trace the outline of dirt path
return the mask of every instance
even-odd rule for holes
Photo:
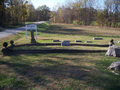
[[[26,26],[21,27],[12,29],[7,29],[4,31],[0,32],[0,39],[13,35],[23,31],[26,30]],[[42,23],[46,21],[41,21],[39,22],[33,23],[37,25]]]

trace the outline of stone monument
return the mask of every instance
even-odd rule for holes
[[[34,37],[34,30],[31,30],[31,44],[35,44],[36,42],[35,38]]]
[[[13,50],[14,46],[15,48],[14,41],[12,39],[10,42],[11,45],[8,47],[10,50]]]
[[[9,43],[5,42],[3,44],[4,48],[2,50],[3,55],[5,55],[5,56],[10,54],[10,51],[8,47],[7,48],[8,44]]]
[[[34,25],[26,25],[26,40],[27,38],[27,30],[30,30],[31,32],[31,44],[35,44],[36,42],[35,38],[34,37],[34,30],[36,30],[36,40],[37,38],[37,26],[33,24]]]
[[[108,68],[108,69],[112,70],[115,70],[120,71],[120,62],[118,61],[113,62]]]

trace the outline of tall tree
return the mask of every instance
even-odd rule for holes
[[[50,16],[50,8],[45,5],[41,5],[43,6],[40,6],[36,9],[39,14],[38,19],[43,20],[49,20]]]
[[[3,26],[5,23],[5,15],[6,7],[6,3],[9,1],[7,0],[0,0],[0,26]]]
[[[35,8],[34,7],[32,4],[28,4],[26,5],[27,11],[27,21],[34,21]]]

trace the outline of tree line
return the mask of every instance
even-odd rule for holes
[[[0,26],[4,27],[8,26],[15,25],[25,24],[25,21],[31,21],[29,22],[34,21],[32,22],[36,21],[45,20],[49,20],[50,18],[50,8],[45,5],[41,6],[39,6],[36,10],[34,6],[31,2],[30,2],[26,0],[0,0]]]
[[[88,25],[99,26],[116,27],[120,27],[120,0],[70,0],[64,5],[59,5],[58,3],[57,7],[53,7],[56,9],[51,11],[50,10],[50,9],[47,5],[39,6],[36,10],[33,4],[30,1],[26,0],[0,0],[0,26],[4,27],[7,26],[23,24],[25,24],[25,21],[43,21],[50,20],[54,23],[72,23],[78,25]]]
[[[120,0],[73,0],[75,1],[70,1],[65,5],[59,5],[57,10],[51,11],[51,17],[50,21],[51,20],[55,23],[73,23],[77,25],[90,25],[99,26],[116,27],[120,27]]]

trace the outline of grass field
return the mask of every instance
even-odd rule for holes
[[[120,61],[120,57],[106,57],[104,52],[102,53],[60,53],[38,54],[23,54],[12,56],[2,56],[2,54],[0,51],[0,90],[119,90],[120,88],[120,77],[118,74],[118,76],[113,73],[109,70],[107,68],[112,62],[116,61]],[[50,25],[46,23],[42,23],[44,24],[38,25],[38,38],[36,39],[37,43],[54,43],[51,41],[56,40],[69,40],[72,42],[70,43],[75,43],[75,40],[81,40],[83,41],[79,44],[86,44],[84,41],[89,40],[93,42],[92,44],[97,44],[101,45],[108,44],[111,38],[114,39],[115,44],[119,46],[120,46],[116,41],[116,40],[120,40],[120,29],[107,28],[103,28],[87,26],[81,26],[77,27],[73,25],[69,24],[54,24]],[[109,48],[107,47],[99,47],[77,46],[43,46],[35,47],[37,46],[32,46],[28,47],[27,46],[23,47],[19,47],[17,48],[28,49],[38,49],[65,48],[71,49],[94,50],[106,50]],[[2,43],[5,41],[9,43],[10,40],[14,40],[15,44],[16,45],[25,44],[29,44],[30,42],[30,33],[28,30],[28,39],[26,39],[25,31],[15,35],[11,36],[2,40],[0,40],[0,47],[2,50]],[[93,40],[94,37],[100,37],[104,39],[102,40]],[[120,73],[116,71],[119,75]]]
[[[7,26],[4,28],[10,28],[8,29],[12,28],[16,28],[20,27],[25,26],[25,24],[31,24],[35,22],[24,22],[26,23],[24,24],[14,25]]]

